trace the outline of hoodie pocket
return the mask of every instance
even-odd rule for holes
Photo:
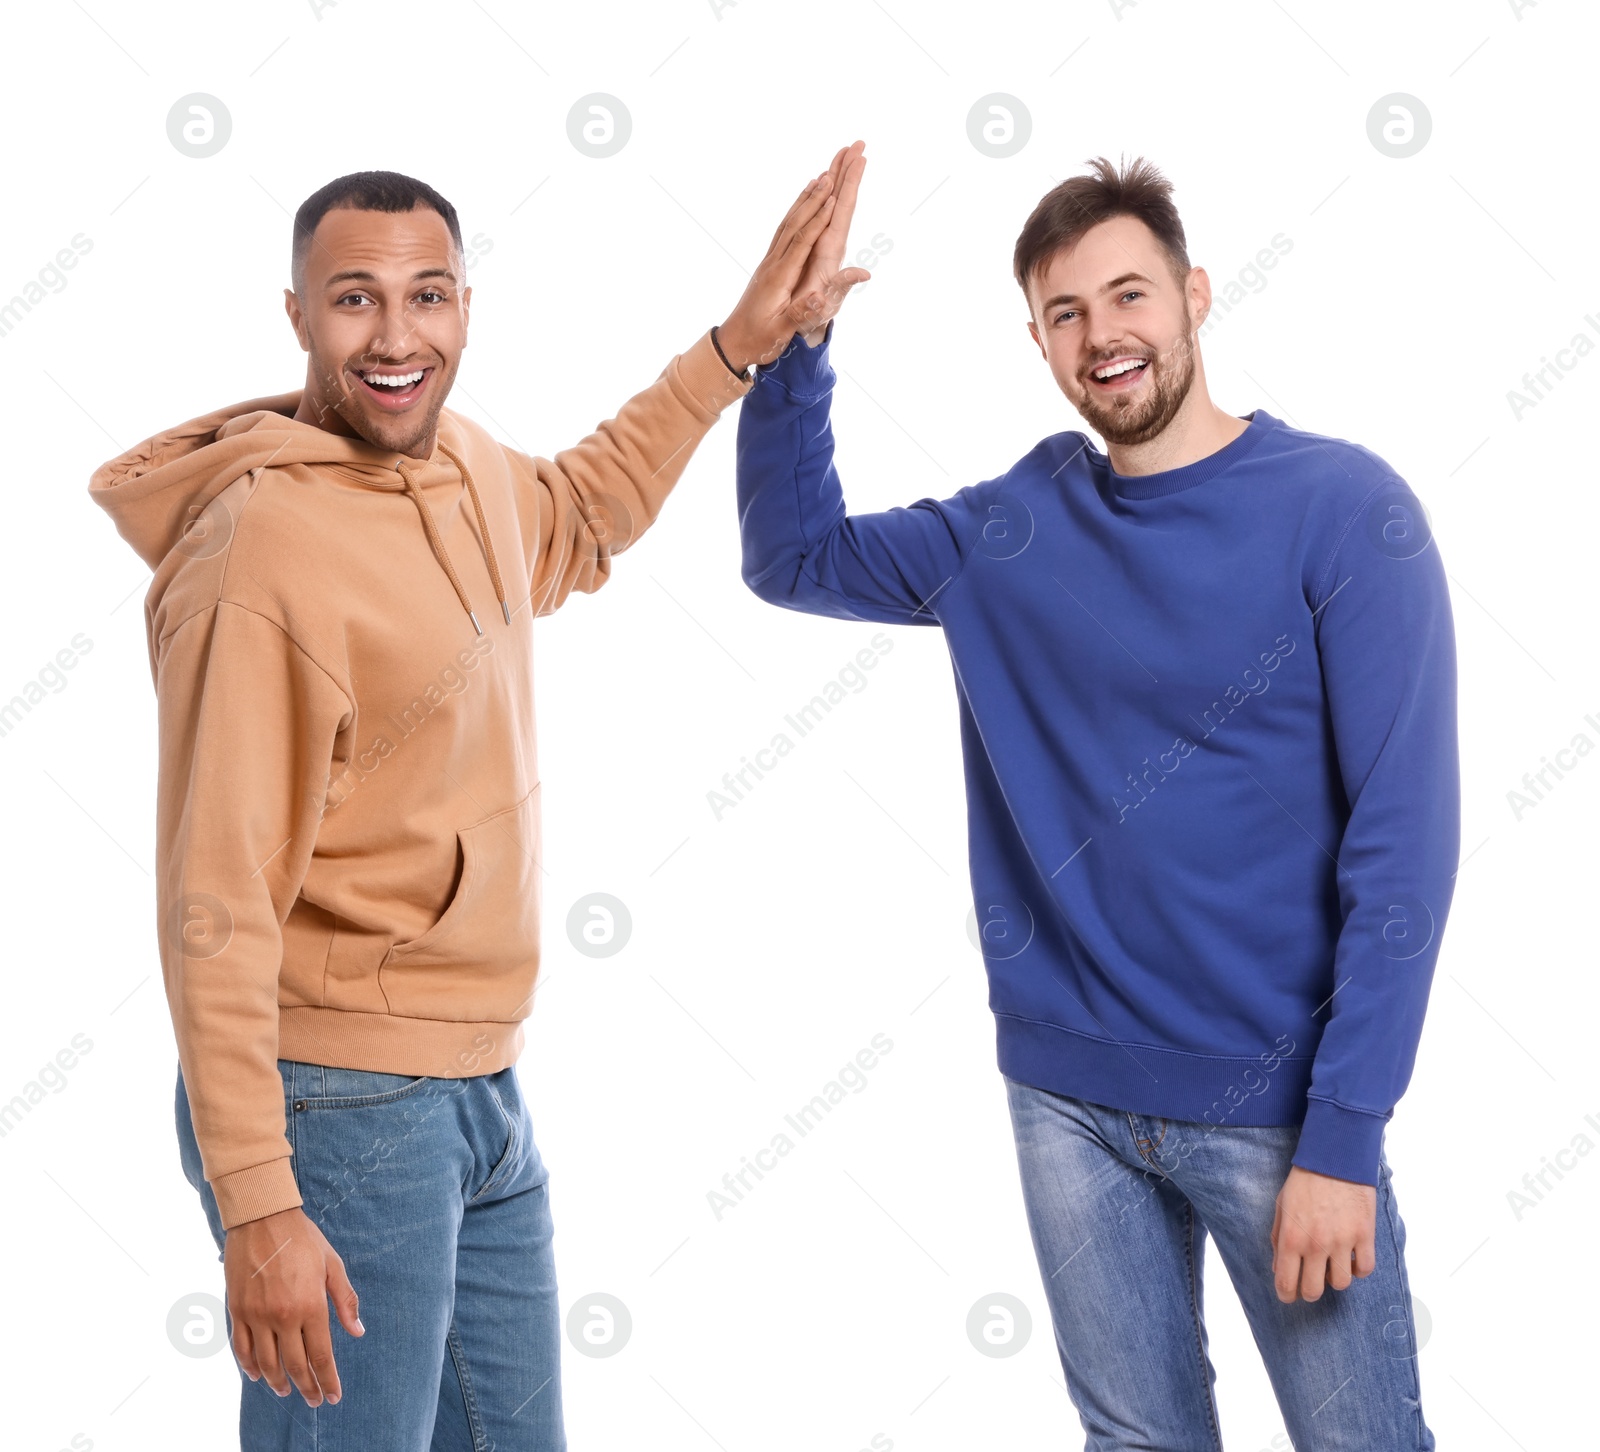
[[[539,963],[540,876],[540,790],[537,784],[519,803],[458,832],[462,869],[455,892],[440,918],[420,937],[393,945],[380,963],[379,981],[391,1014],[458,1022],[512,1022],[527,1016]]]

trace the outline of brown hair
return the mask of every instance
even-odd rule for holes
[[[1071,177],[1057,185],[1039,201],[1017,239],[1014,254],[1014,276],[1026,295],[1029,281],[1057,252],[1076,243],[1087,230],[1115,215],[1129,215],[1146,223],[1160,245],[1179,284],[1190,269],[1183,226],[1171,198],[1172,186],[1155,166],[1141,157],[1117,170],[1104,156],[1087,160],[1093,174]]]

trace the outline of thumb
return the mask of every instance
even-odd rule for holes
[[[359,1318],[359,1298],[348,1278],[342,1260],[330,1250],[327,1260],[326,1288],[340,1322],[351,1336],[364,1336],[364,1327]]]
[[[871,274],[860,268],[850,268],[833,275],[821,287],[793,298],[784,315],[797,329],[810,330],[832,318],[839,310],[849,291],[857,284],[870,279]]]

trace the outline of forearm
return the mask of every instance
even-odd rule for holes
[[[867,514],[848,515],[835,462],[829,407],[835,377],[827,358],[831,338],[826,334],[814,350],[798,337],[770,369],[763,369],[742,408],[738,439],[737,498],[743,549],[742,576],[763,600],[795,610],[840,618],[923,625],[938,625],[935,601],[961,572],[963,560],[981,528],[977,489],[969,488],[946,500],[923,498],[908,506]]]
[[[821,357],[790,357],[795,351],[811,347],[797,336],[784,356],[763,378],[741,411],[737,442],[736,493],[742,545],[742,577],[754,593],[767,602],[814,613],[837,614],[838,597],[805,568],[816,563],[818,548],[842,526],[847,516],[840,480],[833,464],[833,441],[829,413],[833,374]]]

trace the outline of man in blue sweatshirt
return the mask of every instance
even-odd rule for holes
[[[758,373],[739,418],[737,488],[745,582],[765,601],[822,616],[943,628],[955,671],[965,767],[972,883],[1027,1212],[1068,1385],[1093,1449],[1221,1447],[1201,1299],[1204,1237],[1213,1236],[1254,1332],[1294,1446],[1428,1449],[1400,1219],[1384,1149],[1385,1126],[1410,1079],[1459,856],[1455,644],[1445,573],[1419,498],[1383,459],[1360,445],[1294,428],[1262,409],[1237,418],[1210,401],[1196,335],[1212,301],[1206,272],[1191,266],[1169,184],[1143,159],[1119,171],[1102,158],[1046,195],[1024,225],[1013,255],[1035,342],[1065,397],[1108,447],[1073,429],[1046,437],[993,479],[880,513],[848,515],[833,457],[831,319],[862,269],[839,267],[864,162],[860,142],[835,158],[833,220],[813,256],[815,323]],[[756,360],[724,336],[730,368]]]

